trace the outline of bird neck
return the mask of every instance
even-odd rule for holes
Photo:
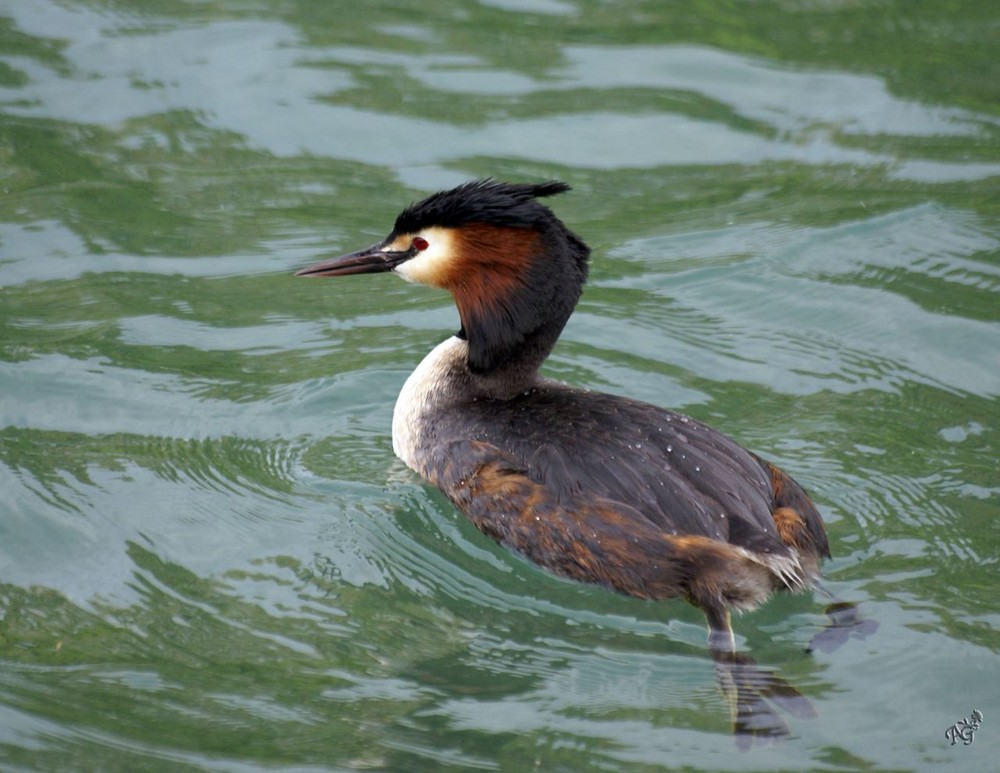
[[[472,391],[479,396],[507,400],[531,388],[538,381],[540,368],[551,352],[562,329],[562,324],[542,329],[522,338],[500,359],[487,369],[476,369],[471,366],[471,353],[476,347],[476,327],[470,332],[464,328],[457,335],[469,345],[465,364]]]
[[[557,220],[547,227],[516,233],[515,249],[508,250],[502,258],[475,261],[476,268],[451,287],[462,323],[458,336],[468,342],[467,367],[477,387],[494,396],[512,395],[527,388],[537,377],[538,370],[549,355],[578,301],[586,278],[589,248]]]

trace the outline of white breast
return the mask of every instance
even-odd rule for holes
[[[430,412],[453,394],[462,373],[465,372],[468,346],[466,341],[453,336],[436,346],[422,361],[405,382],[397,399],[393,414],[392,431],[393,450],[398,457],[412,469],[422,473],[419,457],[421,448],[425,448],[423,431],[426,427],[426,417]]]

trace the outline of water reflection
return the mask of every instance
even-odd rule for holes
[[[14,113],[112,127],[175,111],[191,112],[207,130],[237,133],[251,146],[280,157],[306,153],[410,171],[407,179],[417,183],[416,171],[475,156],[487,144],[493,155],[579,168],[604,169],[685,164],[757,164],[767,161],[892,167],[893,176],[938,181],[980,179],[1000,173],[1000,165],[916,159],[862,149],[840,137],[973,137],[1000,124],[988,115],[904,100],[889,94],[882,80],[869,76],[775,67],[772,62],[699,46],[564,46],[553,64],[531,77],[519,70],[499,68],[487,58],[438,52],[433,44],[406,51],[308,45],[296,29],[283,21],[233,20],[145,30],[131,16],[107,17],[84,8],[22,3],[14,14],[18,28],[44,39],[55,29],[67,38],[59,53],[65,66],[55,73],[39,61],[18,62],[27,83],[0,91]],[[372,110],[367,80],[381,73],[409,84],[392,103]],[[168,147],[171,139],[151,127],[126,128],[123,145]],[[632,93],[620,112],[600,109],[605,93]],[[531,116],[517,116],[509,100],[515,95],[521,104],[542,96]],[[460,94],[463,109],[428,112],[427,106],[453,101]]]

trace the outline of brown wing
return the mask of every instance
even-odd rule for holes
[[[758,460],[770,472],[772,493],[774,502],[772,516],[779,534],[783,542],[794,547],[804,554],[818,557],[830,557],[828,538],[820,514],[802,488],[789,476],[777,467],[763,460]]]
[[[700,535],[676,536],[666,534],[634,507],[602,497],[572,498],[568,500],[534,478],[514,456],[482,441],[464,440],[443,445],[427,467],[426,474],[480,530],[550,571],[573,579],[600,584],[626,594],[646,598],[686,597],[703,608],[750,607],[762,601],[774,588],[771,572],[741,549]]]
[[[629,508],[658,530],[669,535],[703,536],[762,554],[787,555],[785,535],[808,534],[823,555],[827,546],[818,514],[802,490],[791,480],[726,436],[700,422],[648,404],[554,385],[536,389],[509,401],[478,400],[434,419],[441,443],[468,437],[495,446],[530,480],[541,485],[557,503],[611,502],[615,508]],[[772,514],[780,507],[794,508],[803,527],[780,532]],[[780,485],[782,500],[775,494]]]

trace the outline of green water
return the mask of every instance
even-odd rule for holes
[[[1000,553],[1000,13],[992,2],[571,2],[567,0],[397,3],[59,0],[0,1],[0,770],[527,770],[556,771],[991,770],[1000,751],[1000,617],[996,602]],[[546,372],[569,382],[674,406],[719,427],[783,466],[813,492],[828,521],[834,558],[825,566],[830,588],[880,624],[876,634],[828,654],[803,651],[823,622],[822,598],[782,597],[736,621],[741,648],[811,698],[817,718],[789,719],[792,735],[777,745],[738,752],[706,650],[702,614],[682,602],[648,604],[552,578],[492,544],[393,458],[388,433],[395,392],[423,354],[458,325],[448,297],[383,276],[321,281],[293,280],[295,268],[383,237],[400,207],[433,190],[484,175],[516,180],[565,179],[575,189],[551,205],[595,250],[590,284]],[[950,745],[944,732],[977,708],[985,717],[972,745]]]

